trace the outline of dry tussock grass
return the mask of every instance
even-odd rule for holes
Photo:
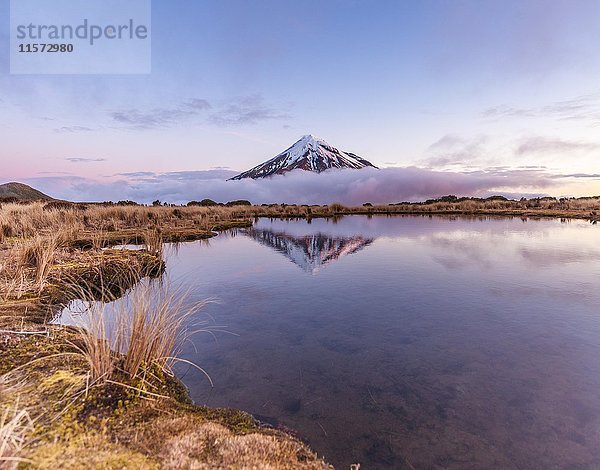
[[[159,248],[155,242],[165,227],[174,230],[181,227],[193,227],[198,230],[210,231],[216,229],[224,222],[234,220],[247,219],[253,215],[253,211],[246,207],[183,207],[179,208],[163,207],[84,205],[61,205],[48,207],[42,201],[27,204],[5,203],[0,206],[0,244],[12,243],[39,236],[44,238],[60,231],[69,242],[85,235],[95,247],[99,248],[105,245],[104,240],[110,234],[121,231],[134,230],[147,243]]]
[[[40,293],[44,288],[52,267],[55,263],[57,255],[72,237],[72,233],[64,230],[59,230],[46,234],[38,234],[28,238],[20,238],[14,241],[7,249],[0,253],[0,297],[4,302],[13,299],[20,299],[23,294],[28,291],[34,291]]]
[[[27,462],[27,460],[22,458],[20,455],[26,444],[26,437],[33,427],[33,422],[26,410],[19,409],[18,401],[12,406],[5,406],[3,410],[0,408],[0,468],[12,469],[18,467],[19,463]]]
[[[79,321],[83,344],[78,349],[89,365],[91,384],[97,384],[116,379],[124,373],[133,381],[142,380],[155,369],[173,377],[172,367],[175,363],[182,360],[177,357],[181,345],[192,335],[205,329],[196,329],[190,318],[204,306],[205,302],[189,302],[187,294],[174,287],[167,281],[153,281],[145,279],[109,307],[103,302],[81,302],[82,309]],[[77,297],[84,299],[92,299],[95,295],[78,285],[72,288],[81,290]],[[191,364],[203,372],[198,366]]]
[[[558,212],[580,212],[583,216],[597,215],[593,212],[600,210],[600,197],[590,197],[592,198],[569,199],[539,198],[517,201],[513,200],[491,199],[484,200],[478,199],[461,198],[454,201],[450,200],[437,200],[426,203],[402,203],[390,205],[372,205],[363,209],[369,212],[387,213],[404,212],[428,213],[433,212],[454,212],[473,213],[491,211],[539,212],[542,216],[544,211],[550,216]],[[360,209],[355,207],[353,208],[344,208],[339,212],[352,212]]]
[[[161,230],[157,227],[153,227],[145,230],[143,237],[145,246],[148,251],[162,257],[164,247],[163,242]]]
[[[24,270],[31,268],[33,272],[35,287],[38,292],[42,291],[44,287],[51,268],[54,264],[57,251],[63,246],[69,238],[69,234],[63,231],[59,231],[45,235],[36,235],[30,238],[20,241],[17,245],[17,264],[16,277],[23,279],[25,276]]]
[[[16,238],[29,238],[61,231],[69,240],[86,233],[91,237],[126,230],[138,230],[147,245],[153,245],[163,231],[193,226],[201,230],[214,230],[224,223],[233,220],[249,220],[256,217],[291,218],[296,217],[329,217],[334,215],[372,212],[388,214],[414,212],[421,213],[440,212],[516,211],[582,212],[594,216],[600,213],[600,197],[569,199],[540,198],[518,201],[497,199],[445,198],[417,204],[406,203],[349,207],[337,203],[319,206],[274,204],[257,206],[202,206],[174,207],[160,206],[156,207],[136,206],[57,204],[38,202],[27,204],[5,203],[0,206],[0,244]]]

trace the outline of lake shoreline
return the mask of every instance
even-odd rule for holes
[[[139,385],[122,378],[125,387],[111,386],[96,390],[77,397],[64,413],[62,407],[69,391],[85,384],[86,364],[76,357],[81,346],[80,333],[76,329],[52,325],[47,322],[70,300],[77,297],[65,285],[79,280],[96,287],[100,300],[107,294],[116,299],[135,284],[123,284],[118,275],[113,282],[111,273],[126,265],[136,281],[144,277],[159,277],[164,270],[161,243],[209,239],[223,230],[252,227],[252,219],[260,217],[288,219],[334,218],[352,215],[372,216],[508,217],[584,219],[594,223],[598,220],[594,210],[560,211],[552,209],[487,209],[469,210],[424,208],[415,211],[387,205],[385,210],[378,207],[348,208],[332,206],[323,211],[309,206],[278,206],[274,208],[259,206],[241,206],[228,209],[222,218],[207,221],[202,219],[209,209],[198,212],[184,208],[135,208],[159,218],[168,213],[167,221],[154,220],[152,226],[122,226],[110,231],[92,228],[71,233],[51,254],[51,264],[44,267],[44,279],[37,287],[34,281],[39,275],[38,259],[24,267],[21,275],[33,281],[17,291],[2,287],[7,294],[0,308],[0,387],[3,408],[17,403],[35,418],[45,416],[24,433],[31,437],[31,444],[18,453],[19,458],[32,459],[43,468],[59,464],[62,452],[83,463],[89,457],[84,450],[91,445],[104,449],[106,461],[131,461],[150,466],[161,465],[170,457],[163,448],[157,450],[148,445],[149,433],[165,442],[174,436],[190,436],[198,426],[216,426],[205,431],[230,441],[249,435],[259,439],[266,438],[274,456],[282,451],[293,468],[327,468],[327,464],[293,436],[260,424],[249,414],[236,410],[211,409],[191,404],[187,392],[177,379],[158,373],[150,395],[133,391]],[[15,249],[26,251],[26,247],[18,245],[41,235],[3,237],[1,254],[6,265]],[[145,244],[146,250],[117,250],[105,248],[123,244]],[[45,400],[58,418],[47,420],[53,413],[38,414]],[[76,220],[83,210],[71,207],[66,214]],[[13,385],[18,382],[28,384],[24,395]],[[51,220],[44,233],[52,234]],[[162,419],[166,414],[170,416],[168,423]],[[297,449],[290,454],[281,450]],[[138,441],[138,433],[145,436]],[[123,217],[132,215],[125,211]]]
[[[276,465],[282,468],[331,468],[288,430],[280,430],[258,421],[250,414],[240,410],[200,406],[192,403],[187,390],[177,378],[155,370],[150,392],[140,391],[139,384],[125,376],[116,384],[89,388],[86,362],[79,355],[84,343],[80,329],[48,323],[64,307],[80,293],[73,285],[84,285],[97,295],[97,300],[116,300],[143,277],[158,278],[166,268],[160,254],[146,250],[94,249],[83,237],[70,241],[68,253],[61,253],[56,263],[51,266],[43,288],[38,291],[31,289],[20,292],[18,299],[4,299],[0,308],[0,405],[9,415],[23,413],[22,430],[26,445],[8,456],[26,465],[38,468],[55,468],[65,462],[111,468],[133,467],[156,468],[185,462],[185,456],[173,454],[169,447],[190,446],[189,440],[195,441],[192,449],[182,449],[182,453],[195,453],[203,445],[215,447],[199,460],[191,459],[187,463],[219,466],[231,464],[231,459],[251,465]],[[217,231],[178,229],[161,234],[167,242],[201,240],[218,235]],[[142,242],[143,236],[129,232],[112,234],[101,241],[100,246]],[[213,228],[222,230],[251,226],[247,221],[232,221]],[[81,387],[86,393],[78,393],[66,407],[64,401],[74,387]],[[125,265],[132,276],[118,276]],[[210,444],[214,438],[223,444]],[[98,455],[89,455],[92,448]]]

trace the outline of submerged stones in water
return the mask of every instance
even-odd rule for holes
[[[289,398],[284,402],[283,409],[287,412],[291,414],[294,414],[300,411],[302,405],[301,404],[301,399],[297,398]]]

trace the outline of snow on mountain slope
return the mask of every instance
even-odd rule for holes
[[[340,151],[325,141],[310,135],[305,135],[293,145],[273,158],[257,166],[230,179],[235,180],[246,178],[262,178],[277,174],[282,174],[296,169],[300,169],[319,173],[331,168],[345,168],[358,169],[366,167],[376,167],[366,160],[352,153]]]

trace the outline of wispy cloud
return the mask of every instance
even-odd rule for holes
[[[225,168],[215,168],[210,170],[180,171],[159,173],[153,172],[136,172],[120,173],[114,176],[119,176],[124,177],[133,182],[138,182],[142,181],[146,182],[177,181],[204,181],[213,179],[222,180],[226,180],[236,175],[240,172]]]
[[[95,158],[75,157],[69,157],[64,159],[72,163],[84,163],[99,162],[103,162],[107,160],[104,158]]]
[[[512,107],[504,105],[501,105],[488,108],[482,112],[482,116],[486,118],[493,118],[516,117],[534,117],[539,116],[539,108],[522,108]]]
[[[518,139],[484,135],[479,135],[468,138],[452,134],[442,137],[428,147],[424,158],[418,162],[419,166],[431,169],[451,169],[457,171],[489,171],[514,169],[519,170],[546,170],[546,159],[559,157],[589,157],[600,150],[600,142],[533,135]],[[533,158],[535,164],[530,163]],[[504,162],[511,162],[507,166]],[[523,162],[524,158],[529,161]]]
[[[83,126],[74,125],[76,126],[65,126],[58,128],[54,129],[55,132],[60,133],[67,133],[88,132],[92,132],[95,130],[89,127]],[[47,120],[53,120],[50,118],[44,118]]]
[[[211,115],[209,119],[212,123],[225,126],[249,124],[256,124],[263,121],[286,119],[290,117],[288,113],[266,104],[262,96],[258,95],[242,97],[236,99]]]
[[[166,127],[171,127],[193,119],[205,119],[205,122],[221,126],[251,125],[264,121],[290,118],[289,114],[273,106],[267,104],[261,95],[252,95],[239,97],[224,103],[216,108],[206,99],[193,98],[169,108],[156,108],[145,111],[136,108],[112,111],[108,114],[114,122],[121,126],[136,130],[143,130]],[[210,110],[210,114],[204,115]]]
[[[595,179],[600,179],[600,174],[598,173],[570,173],[572,174],[553,175],[553,178],[570,178]]]
[[[190,109],[176,108],[171,109],[161,108],[157,108],[152,110],[144,112],[137,109],[131,109],[124,111],[116,111],[110,113],[111,118],[118,123],[134,129],[141,130],[150,129],[158,127],[168,127],[198,113]]]
[[[143,171],[140,171],[136,172],[131,172],[119,173],[112,176],[120,176],[130,178],[135,178],[152,177],[156,175],[156,173],[154,172]]]
[[[183,106],[186,107],[197,110],[202,110],[211,109],[212,107],[210,103],[206,100],[197,98],[193,98],[183,103]]]
[[[126,110],[111,111],[109,114],[112,120],[119,124],[132,129],[141,130],[163,127],[169,127],[187,120],[198,115],[202,112],[213,108],[207,100],[199,98],[192,98],[169,108],[156,108],[146,111],[142,111],[138,109],[134,108]]]
[[[565,154],[576,152],[588,152],[597,150],[600,148],[600,144],[591,142],[562,140],[558,138],[536,137],[532,137],[526,139],[519,144],[516,150],[516,154],[521,156],[523,155],[547,153],[560,154],[558,153]]]
[[[482,116],[486,118],[529,117],[539,118],[544,117],[573,120],[589,120],[596,121],[600,120],[600,92],[577,96],[572,99],[556,101],[544,106],[534,107],[515,107],[504,105],[494,106],[483,111]]]
[[[449,134],[444,136],[429,146],[426,152],[427,157],[419,163],[428,168],[443,168],[457,165],[464,166],[471,166],[474,162],[482,159],[486,153],[486,144],[490,141],[489,137],[485,135],[481,135],[468,139],[453,134]]]

